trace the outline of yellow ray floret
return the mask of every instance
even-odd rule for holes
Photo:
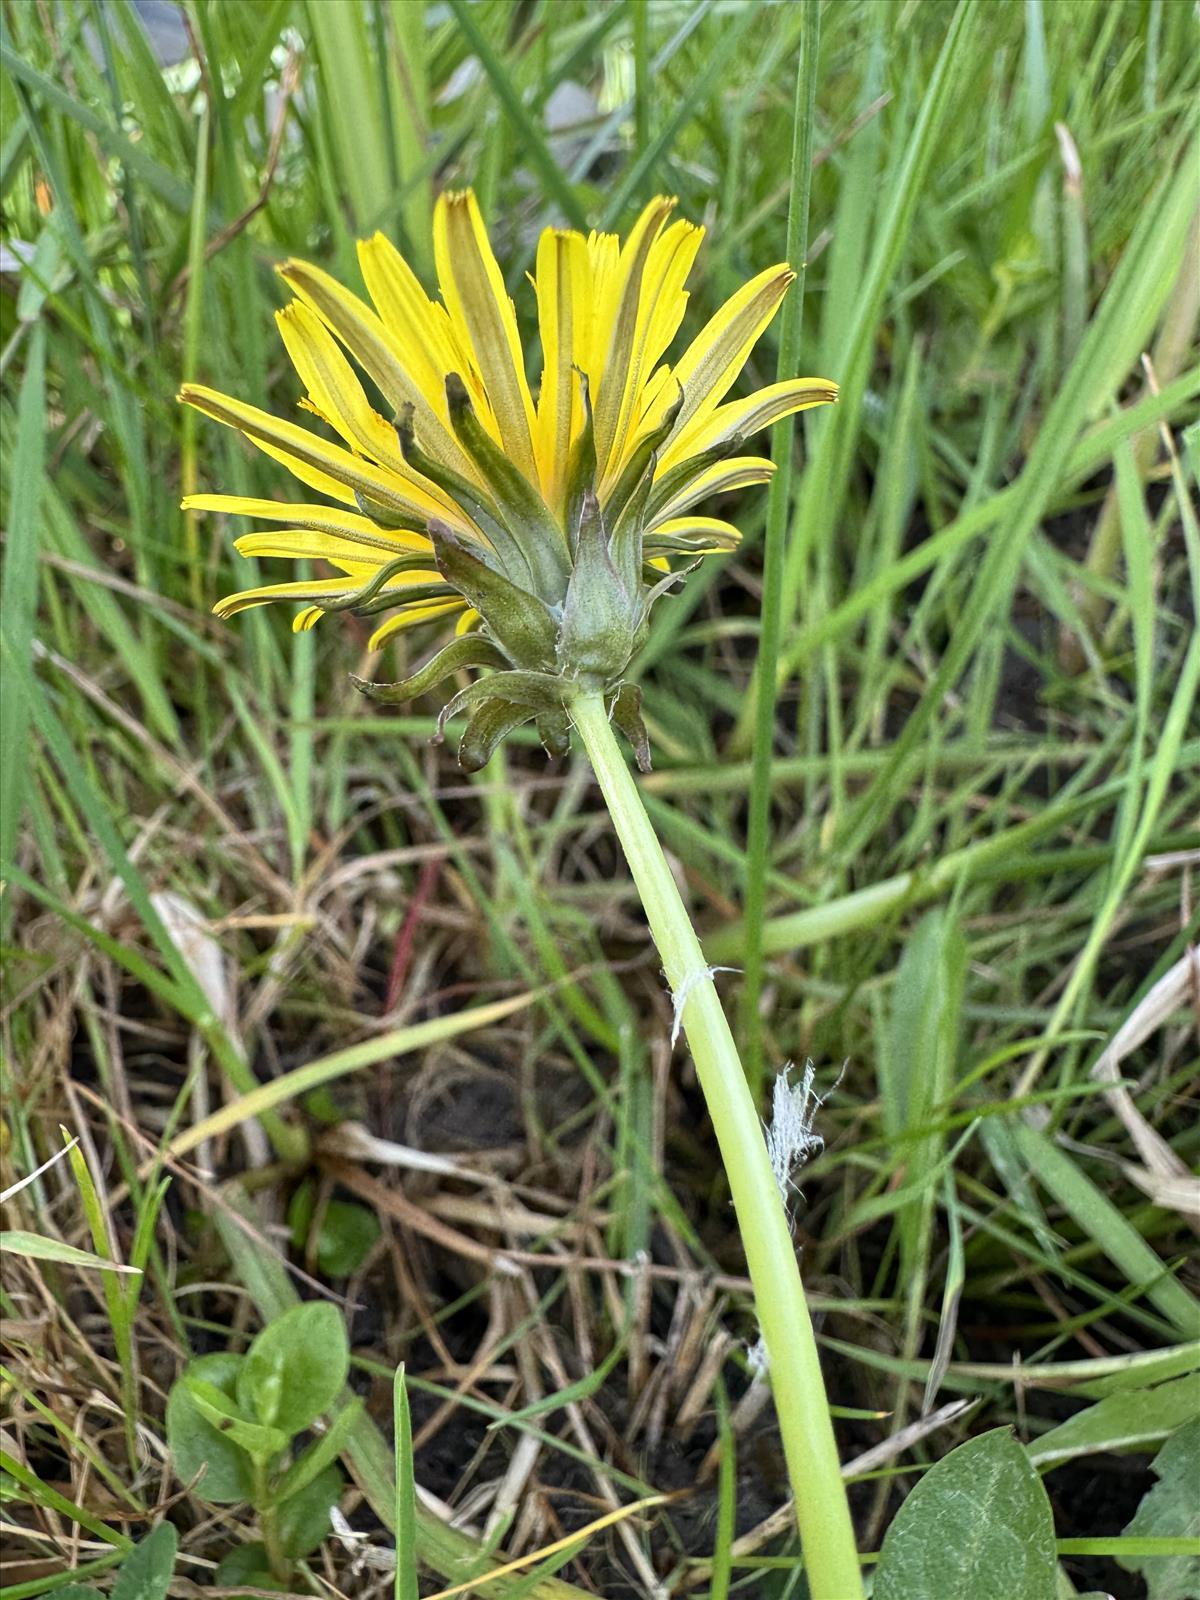
[[[459,627],[478,614],[469,610],[462,599],[456,596],[452,599],[415,603],[404,607],[389,618],[375,630],[368,641],[368,648],[376,651],[399,632],[423,623],[444,619],[461,613]]]
[[[838,395],[837,385],[821,378],[795,378],[772,385],[749,396],[705,411],[681,430],[678,425],[659,458],[660,474],[735,437],[746,437],[793,413],[836,402]]]
[[[312,309],[353,355],[394,411],[411,404],[428,453],[462,473],[471,474],[470,462],[450,429],[440,360],[426,360],[421,352],[436,349],[435,321],[418,316],[412,325],[388,323],[321,269],[299,261],[287,261],[279,270],[283,279],[303,303]]]
[[[466,191],[442,195],[434,216],[434,252],[442,294],[459,346],[471,353],[496,426],[498,438],[513,464],[532,481],[534,474],[533,439],[535,428],[534,408],[524,370],[524,360],[513,303],[509,299],[473,193]]]
[[[225,597],[214,608],[215,614],[226,619],[241,611],[265,604],[275,599],[318,601],[339,598],[356,585],[348,585],[344,579],[322,579],[309,581],[304,580],[261,586]],[[385,582],[384,589],[390,594],[395,594],[398,602],[403,600],[403,590],[416,584],[441,583],[441,576],[435,571],[405,574]],[[361,583],[362,574],[349,574]]]
[[[536,449],[541,486],[548,505],[556,510],[561,504],[572,443],[577,439],[583,427],[583,393],[579,378],[579,353],[590,348],[593,307],[591,297],[591,271],[585,240],[576,232],[546,229],[538,244],[535,285],[543,360],[543,371],[537,410]]]
[[[346,505],[357,504],[356,492],[385,511],[412,518],[422,526],[432,517],[445,519],[469,532],[471,526],[452,500],[442,491],[405,468],[383,467],[326,441],[314,433],[257,408],[197,385],[184,385],[179,397],[214,419],[236,428],[267,454],[282,462],[302,481]]]
[[[774,464],[765,458],[735,456],[724,459],[703,470],[683,488],[669,497],[647,522],[647,532],[657,527],[662,521],[675,516],[706,499],[741,488],[762,484],[769,481],[775,470]]]
[[[432,550],[427,536],[398,529],[380,527],[371,518],[336,507],[299,504],[217,494],[197,494],[183,498],[183,510],[220,512],[291,524],[287,530],[245,535],[234,543],[245,554],[267,554],[264,548],[243,548],[249,539],[296,538],[302,533],[330,537],[361,548],[360,559],[368,559],[367,550],[379,550],[386,561],[407,550]],[[305,552],[287,552],[300,555]]]

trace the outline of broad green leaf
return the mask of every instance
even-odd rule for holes
[[[1200,1374],[1189,1374],[1148,1389],[1121,1391],[1108,1396],[1041,1437],[1029,1446],[1030,1457],[1041,1466],[1055,1465],[1080,1455],[1099,1452],[1146,1448],[1200,1415]]]
[[[258,1541],[237,1546],[222,1558],[214,1575],[214,1585],[224,1588],[249,1587],[284,1593],[289,1592],[290,1586],[272,1575],[268,1556],[264,1545]]]
[[[1147,1585],[1148,1600],[1190,1600],[1200,1593],[1200,1419],[1195,1419],[1173,1433],[1156,1456],[1151,1468],[1160,1481],[1145,1494],[1134,1517],[1124,1530],[1125,1536],[1186,1537],[1195,1541],[1194,1553],[1157,1558],[1118,1557],[1124,1569],[1141,1573]]]
[[[885,1535],[874,1583],[874,1600],[1009,1600],[1056,1600],[1056,1562],[1054,1525],[1048,1496],[1027,1454],[1007,1427],[990,1431],[958,1447],[928,1471],[907,1498]]]
[[[279,1506],[302,1492],[327,1466],[335,1461],[345,1448],[362,1411],[362,1402],[356,1398],[341,1409],[327,1429],[301,1454],[294,1460],[281,1479],[277,1481],[268,1504]]]
[[[261,1219],[244,1197],[237,1209],[256,1226],[250,1233],[230,1218],[220,1214],[216,1223],[222,1239],[262,1316],[282,1316],[295,1304],[296,1290],[278,1255],[260,1239]],[[369,1505],[384,1527],[395,1532],[396,1496],[393,1450],[373,1420],[359,1407],[346,1452],[347,1462]],[[415,1507],[418,1557],[448,1582],[458,1580],[464,1570],[472,1570],[480,1558],[481,1544],[448,1524],[420,1504]],[[531,1592],[532,1600],[580,1600],[585,1591],[547,1576],[536,1582]],[[497,1598],[509,1600],[517,1590],[519,1580],[503,1579],[493,1585]]]
[[[348,1346],[341,1313],[329,1302],[310,1302],[294,1308],[268,1325],[253,1341],[237,1377],[237,1399],[243,1411],[268,1426],[278,1428],[290,1436],[302,1431],[334,1403],[346,1379],[348,1368]]]
[[[281,1453],[288,1443],[288,1435],[279,1429],[249,1420],[243,1415],[235,1401],[231,1400],[213,1385],[200,1378],[185,1374],[181,1381],[200,1414],[226,1437],[243,1448],[256,1462],[265,1463]]]
[[[142,1540],[122,1564],[111,1592],[111,1600],[165,1600],[173,1574],[177,1547],[177,1534],[172,1524],[164,1521]]]
[[[281,1506],[279,1513],[280,1542],[285,1554],[291,1558],[302,1558],[317,1549],[329,1533],[331,1525],[330,1508],[337,1504],[344,1482],[343,1472],[334,1464],[319,1473],[307,1486]]]
[[[346,1276],[358,1270],[380,1236],[380,1225],[375,1213],[355,1202],[331,1200],[320,1214],[315,1256],[317,1268],[327,1277]],[[309,1234],[316,1215],[316,1191],[310,1179],[299,1186],[288,1208],[288,1219],[294,1246],[301,1251],[307,1249]]]
[[[249,1455],[204,1417],[182,1378],[171,1388],[166,1411],[167,1440],[176,1474],[186,1484],[203,1474],[194,1491],[201,1499],[217,1504],[249,1502],[253,1492],[253,1470]],[[203,1379],[232,1400],[243,1358],[233,1353],[220,1353],[202,1357],[188,1365],[184,1377]]]

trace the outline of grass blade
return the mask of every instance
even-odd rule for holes
[[[402,1363],[396,1371],[393,1387],[393,1414],[395,1469],[395,1524],[396,1568],[394,1582],[394,1600],[418,1600],[417,1537],[416,1501],[414,1472],[411,1417],[405,1381],[405,1371]]]
[[[39,508],[43,479],[46,333],[40,321],[29,335],[29,351],[18,403],[16,441],[11,465],[5,566],[0,594],[0,625],[4,632],[6,649],[24,663],[31,659],[38,582]],[[0,721],[0,871],[11,864],[19,819],[24,804],[27,769],[25,746],[31,708],[19,680],[15,683],[9,678],[5,716]],[[2,916],[5,927],[11,915],[11,900],[6,896]]]
[[[764,546],[760,637],[753,695],[756,715],[749,803],[745,898],[745,968],[741,1000],[741,1032],[745,1045],[743,1057],[753,1097],[761,1102],[763,1069],[761,998],[764,963],[761,932],[765,911],[770,844],[771,773],[776,719],[777,665],[784,615],[785,544],[792,501],[795,419],[789,418],[772,428],[771,451],[776,470],[770,485]],[[797,274],[784,306],[776,377],[781,380],[796,375],[799,364],[805,285],[820,36],[819,0],[803,0],[801,41],[796,76],[786,258]]]
[[[1200,1325],[1200,1304],[1146,1243],[1140,1233],[1081,1170],[1077,1163],[1052,1141],[1021,1118],[1011,1121],[1012,1133],[1029,1168],[1098,1249],[1121,1270],[1129,1284],[1139,1289],[1186,1339],[1194,1338]]]

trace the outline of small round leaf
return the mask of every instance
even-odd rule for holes
[[[110,1600],[165,1600],[173,1576],[178,1542],[176,1530],[170,1522],[164,1520],[138,1543],[122,1563],[111,1593]]]
[[[1054,1600],[1057,1592],[1055,1534],[1050,1504],[1044,1487],[1026,1452],[1007,1427],[988,1432],[956,1448],[927,1472],[905,1500],[885,1536],[875,1577],[873,1600],[938,1600],[952,1596],[976,1600]]]
[[[243,1358],[233,1353],[220,1353],[199,1358],[190,1364],[170,1392],[166,1413],[167,1440],[177,1476],[187,1484],[204,1471],[194,1490],[200,1498],[215,1504],[249,1501],[253,1485],[253,1469],[247,1453],[204,1417],[186,1387],[185,1378],[197,1378],[210,1384],[232,1400]]]
[[[279,1508],[279,1530],[281,1546],[286,1556],[299,1559],[317,1549],[329,1533],[331,1526],[330,1509],[338,1502],[344,1482],[342,1473],[336,1465],[331,1465],[318,1474],[307,1486]]]
[[[311,1302],[295,1307],[271,1323],[253,1341],[237,1378],[237,1399],[242,1412],[291,1436],[305,1429],[335,1401],[346,1380],[349,1356],[346,1335],[340,1311],[329,1302]]]
[[[218,1564],[214,1577],[215,1586],[223,1588],[250,1587],[284,1593],[290,1592],[290,1585],[279,1580],[271,1573],[269,1559],[264,1545],[258,1541],[234,1547]]]

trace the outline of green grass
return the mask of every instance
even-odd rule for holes
[[[688,1061],[669,1052],[670,1003],[588,768],[517,740],[472,780],[430,739],[436,700],[394,717],[354,693],[367,633],[349,616],[297,637],[266,611],[217,624],[210,604],[254,579],[219,520],[177,510],[186,488],[285,494],[282,470],[173,401],[188,378],[291,414],[299,394],[270,319],[285,297],[273,266],[299,254],[357,285],[354,238],[380,227],[427,273],[433,198],[446,185],[475,185],[526,328],[535,235],[545,223],[621,227],[657,191],[707,226],[684,334],[750,275],[792,251],[807,267],[747,378],[801,370],[838,380],[841,405],[780,427],[770,446],[792,471],[726,507],[746,542],[660,607],[638,667],[657,770],[642,785],[713,962],[755,1071],[812,1060],[825,1100],[794,1212],[846,1463],[961,1393],[980,1404],[875,1464],[852,1492],[861,1551],[872,1554],[920,1469],[1001,1422],[1032,1443],[1079,1415],[1077,1462],[1105,1449],[1105,1383],[1150,1384],[1167,1419],[1200,1329],[1192,1234],[1168,1179],[1196,1168],[1195,1039],[1180,1003],[1120,1063],[1130,1103],[1091,1074],[1102,1049],[1196,940],[1193,879],[1200,840],[1197,225],[1197,65],[1190,8],[1151,0],[771,6],[661,1],[190,0],[191,55],[161,71],[128,0],[0,5],[0,194],[8,255],[0,286],[4,548],[0,784],[4,960],[2,1189],[34,1170],[73,1132],[84,1144],[6,1203],[4,1225],[145,1267],[136,1279],[13,1254],[4,1273],[6,1446],[15,1464],[10,1592],[38,1594],[67,1560],[102,1561],[176,1485],[160,1469],[164,1393],[187,1353],[237,1345],[309,1285],[279,1271],[280,1224],[299,1181],[379,1210],[385,1239],[349,1284],[357,1390],[368,1404],[346,1456],[361,1493],[349,1523],[389,1550],[396,1512],[391,1375],[404,1363],[416,1485],[465,1510],[469,1538],[416,1497],[423,1593],[549,1543],[625,1501],[686,1485],[692,1494],[608,1530],[557,1572],[507,1579],[509,1594],[802,1594],[787,1529],[754,1533],[784,1496],[772,1423],[748,1386],[745,1266]],[[1064,1582],[1136,1596],[1142,1580],[1116,1566],[1163,1428],[1124,1463],[1102,1525],[1069,1461],[1052,1468]],[[178,1573],[202,1585],[241,1531],[184,1498]],[[350,1553],[334,1540],[311,1567],[354,1593]],[[569,84],[594,97],[586,127],[551,126]],[[458,1153],[467,1177],[413,1170],[409,1147]],[[374,675],[402,677],[426,649],[409,638]],[[336,1113],[388,1145],[349,1144]]]

